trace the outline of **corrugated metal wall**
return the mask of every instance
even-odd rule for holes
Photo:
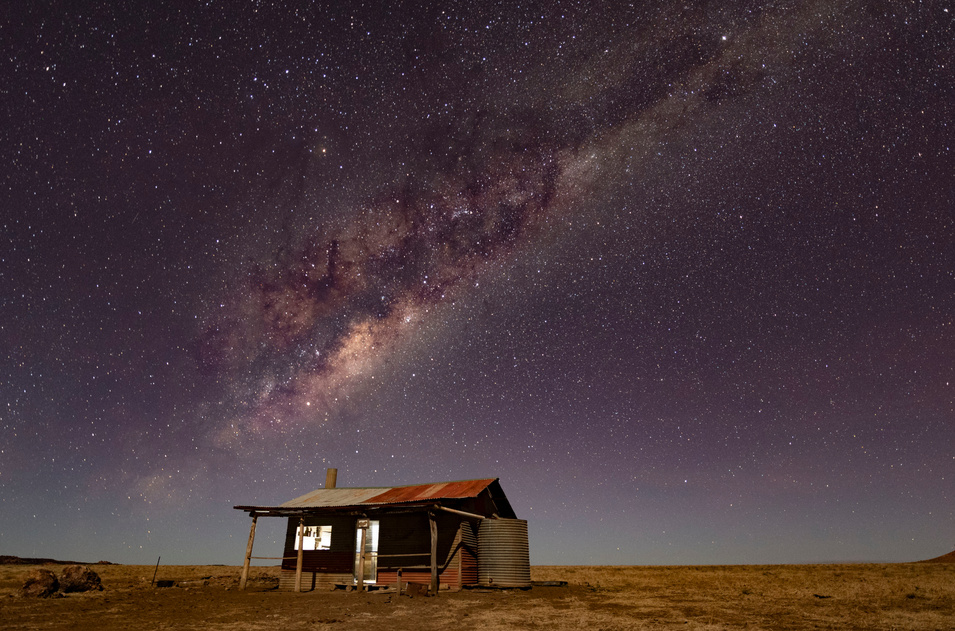
[[[460,557],[460,585],[474,585],[478,584],[478,539],[476,531],[477,524],[465,521],[460,524],[460,535],[461,545],[458,553]]]
[[[422,512],[381,517],[381,528],[379,534],[378,583],[392,584],[397,582],[397,569],[403,569],[403,582],[430,583],[430,532],[428,516]],[[439,513],[436,517],[438,532],[437,556],[439,572],[439,583],[454,588],[461,588],[460,517]],[[473,547],[476,551],[476,538],[470,537],[474,542]]]
[[[302,582],[302,587],[303,591],[309,591],[317,589],[326,589],[337,584],[349,584],[353,582],[353,570],[346,573],[308,572],[303,571]],[[280,573],[280,580],[278,589],[282,591],[294,591],[296,573],[294,569],[290,570],[282,569]]]
[[[378,561],[379,572],[394,571],[399,568],[430,567],[430,536],[429,521],[426,513],[405,513],[393,515],[383,515],[380,519]],[[439,558],[441,558],[441,530],[439,522]]]
[[[427,514],[423,512],[380,515],[377,583],[392,584],[397,582],[397,569],[403,569],[403,582],[430,583],[430,528]],[[329,516],[304,519],[306,525],[332,525],[331,549],[326,551],[304,551],[303,556],[303,590],[309,590],[335,584],[352,584],[355,559],[355,516]],[[436,517],[438,528],[438,545],[437,554],[440,583],[455,588],[478,582],[478,538],[473,525],[454,515],[439,513]],[[289,518],[279,589],[293,591],[297,554],[295,547],[299,518]]]
[[[314,551],[305,550],[303,554],[303,570],[309,572],[349,573],[353,572],[355,548],[355,518],[350,516],[330,516],[326,517],[306,517],[305,526],[330,525],[332,528],[330,550]],[[283,555],[282,569],[295,571],[297,551],[295,548],[299,518],[289,518]]]

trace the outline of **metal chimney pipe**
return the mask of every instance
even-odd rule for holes
[[[326,474],[325,488],[328,489],[332,488],[336,488],[337,476],[337,468],[328,468]]]

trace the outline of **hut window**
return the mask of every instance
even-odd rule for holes
[[[331,547],[331,538],[332,526],[328,525],[322,525],[320,526],[304,526],[304,532],[302,539],[302,550],[329,550]],[[299,526],[296,533],[294,544],[294,550],[299,550],[299,532],[303,526]]]

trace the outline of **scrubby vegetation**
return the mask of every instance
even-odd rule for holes
[[[431,598],[337,592],[288,593],[276,591],[278,568],[253,568],[248,591],[237,590],[240,568],[223,566],[160,566],[156,579],[175,583],[176,587],[153,587],[153,566],[97,565],[105,589],[52,600],[16,598],[25,576],[36,566],[0,565],[0,609],[4,629],[68,628],[96,630],[169,628],[223,630],[255,627],[290,629],[434,630],[451,628],[493,630],[538,628],[543,629],[945,629],[955,627],[955,563],[778,566],[617,567],[532,567],[534,581],[567,582],[563,585],[537,586],[529,590],[467,590]]]

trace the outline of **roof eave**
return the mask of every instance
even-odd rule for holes
[[[416,512],[442,506],[442,500],[431,500],[418,502],[337,506],[292,507],[274,506],[233,506],[234,509],[243,511],[255,516],[271,516],[286,517],[335,513],[340,514],[357,514],[385,512],[395,513],[402,512]]]

